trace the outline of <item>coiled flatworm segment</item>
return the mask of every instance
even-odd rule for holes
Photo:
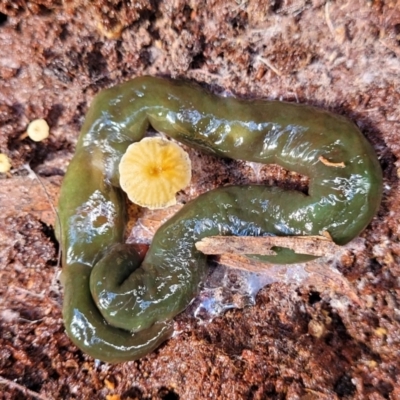
[[[171,334],[170,320],[187,306],[195,295],[206,270],[206,257],[195,249],[195,242],[209,235],[318,235],[327,230],[337,244],[345,244],[359,234],[371,220],[380,204],[382,181],[381,170],[373,149],[353,123],[342,117],[309,106],[270,101],[220,98],[191,83],[148,77],[141,77],[101,92],[95,98],[84,123],[75,154],[64,180],[59,203],[65,295],[63,314],[69,336],[82,349],[97,358],[112,362],[138,358],[153,350]],[[310,176],[308,194],[266,186],[224,187],[204,194],[188,204],[159,229],[143,262],[138,261],[132,248],[122,243],[125,226],[125,197],[119,187],[118,164],[128,145],[143,138],[149,125],[183,143],[219,156],[262,163],[277,163],[283,167]],[[277,263],[301,262],[311,258],[278,248],[276,256],[265,256],[265,260]]]

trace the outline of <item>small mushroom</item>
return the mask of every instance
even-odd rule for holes
[[[0,153],[0,173],[4,173],[8,172],[11,168],[11,164],[8,157],[4,154]]]
[[[134,203],[150,209],[161,209],[176,204],[176,200],[175,196],[178,191],[184,188],[189,184],[191,177],[191,163],[188,154],[177,144],[168,140],[158,137],[149,137],[130,145],[123,156],[119,165],[120,179],[121,188],[127,193],[129,199]]]
[[[36,142],[39,142],[45,139],[49,136],[49,126],[45,120],[43,119],[37,119],[32,121],[29,125],[27,129],[27,133],[30,139],[31,139]]]

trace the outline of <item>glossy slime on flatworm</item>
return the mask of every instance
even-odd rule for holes
[[[338,245],[346,244],[360,233],[372,219],[380,204],[382,183],[381,169],[372,147],[353,123],[345,118],[310,106],[271,101],[221,98],[193,84],[153,77],[140,77],[98,93],[91,105],[82,129],[75,153],[63,182],[59,204],[61,227],[58,234],[62,244],[64,298],[63,315],[68,335],[76,345],[93,357],[108,362],[120,362],[139,358],[154,350],[173,333],[171,319],[186,307],[196,294],[207,268],[205,255],[196,250],[195,243],[205,237],[215,235],[282,235],[317,235],[327,231]],[[266,164],[274,163],[310,177],[308,194],[260,185],[222,187],[203,194],[186,205],[158,230],[143,261],[131,245],[123,243],[125,224],[125,196],[119,185],[118,165],[127,147],[143,138],[149,125],[185,144],[218,156]],[[276,247],[277,256],[263,256],[264,261],[276,263],[304,262],[314,257]]]

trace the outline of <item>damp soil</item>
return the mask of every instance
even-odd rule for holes
[[[0,399],[8,399],[302,399],[400,399],[400,351],[400,107],[400,3],[394,0],[283,0],[135,1],[98,0],[94,1],[0,0],[0,153],[7,154],[13,168],[0,176]],[[187,311],[176,318],[177,334],[153,353],[137,361],[114,365],[95,361],[75,347],[65,334],[61,313],[63,293],[59,283],[58,245],[54,232],[57,219],[54,211],[62,179],[76,146],[78,134],[92,97],[102,89],[142,74],[174,77],[195,81],[217,93],[248,98],[260,97],[314,105],[352,118],[375,148],[384,174],[384,197],[377,215],[358,241],[359,245],[346,251],[336,266],[360,300],[357,305],[327,285],[322,291],[311,283],[300,285],[276,282],[261,289],[253,306],[230,310],[206,323]],[[252,181],[292,185],[304,191],[304,180],[276,167],[257,170],[239,162],[221,161],[196,154],[199,171],[189,197],[219,185]],[[50,138],[36,144],[24,135],[29,121],[44,117],[50,126]]]

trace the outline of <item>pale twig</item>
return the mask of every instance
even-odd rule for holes
[[[12,289],[23,294],[24,294],[43,300],[45,296],[44,295],[44,291],[43,291],[40,293],[35,293],[28,290],[27,289],[16,286],[11,286],[11,290]]]
[[[272,278],[272,281],[276,280],[288,283],[295,281],[298,285],[313,287],[322,292],[328,290],[345,296],[360,307],[364,307],[364,303],[359,297],[354,289],[348,281],[340,272],[326,264],[313,261],[306,263],[291,265],[282,265],[270,264],[255,260],[241,255],[233,254],[224,254],[216,258],[217,263],[229,268],[266,275]]]
[[[50,400],[53,398],[49,397],[45,397],[40,394],[29,389],[15,382],[1,376],[0,377],[0,384],[4,384],[7,385],[12,388],[19,390],[26,395],[28,395],[40,400]]]
[[[190,75],[201,74],[211,77],[210,78],[216,79],[220,76],[219,75],[203,69],[192,69],[187,72],[192,74]]]
[[[337,270],[325,265],[321,265],[317,263],[310,262],[305,265],[305,270],[308,274],[308,278],[304,280],[304,284],[315,287],[319,290],[323,290],[327,288],[335,292],[346,296],[354,303],[361,307],[365,306],[364,302],[359,296],[348,280]]]
[[[282,76],[282,72],[275,67],[269,60],[263,57],[259,56],[258,55],[257,59],[263,63],[276,74],[279,76]]]
[[[288,248],[299,254],[305,254],[317,256],[323,256],[329,254],[333,254],[341,248],[325,236],[284,236],[286,237],[270,236],[257,237],[249,236],[213,236],[207,237],[196,243],[197,250],[209,255],[234,254],[247,254],[270,255],[276,255],[275,251],[271,250],[272,247],[281,247]]]
[[[336,42],[336,34],[335,29],[331,20],[329,10],[330,5],[330,1],[328,0],[325,4],[325,16],[326,22],[330,31],[332,35]]]
[[[235,11],[241,9],[243,10],[246,5],[247,1],[248,0],[236,0],[237,6],[232,9],[232,11]]]
[[[256,273],[269,273],[271,265],[263,262],[248,258],[248,257],[236,254],[223,254],[218,256],[216,260],[217,263],[229,268]]]
[[[57,306],[58,308],[59,304],[47,296],[46,297],[44,289],[41,293],[35,293],[27,289],[16,286],[11,286],[9,290],[11,291],[13,290],[16,292],[29,296],[36,298],[40,300],[44,300],[45,298],[53,304]],[[53,284],[49,287],[51,287],[55,284],[51,283]],[[53,275],[56,276],[56,274]]]
[[[388,43],[383,39],[380,39],[379,42],[386,48],[393,52],[399,57],[400,57],[400,53],[399,49],[398,49],[394,46]]]

